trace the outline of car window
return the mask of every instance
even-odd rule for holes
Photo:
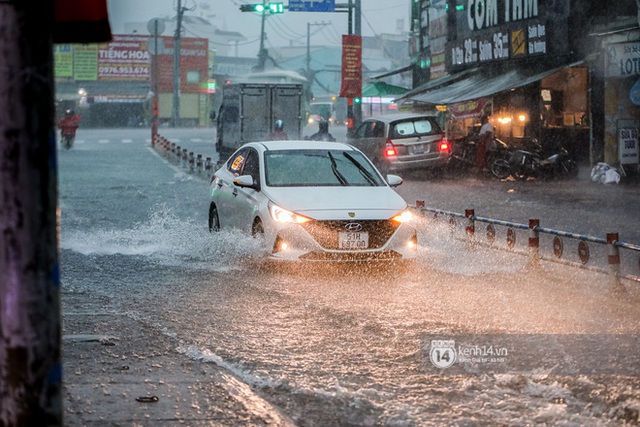
[[[252,177],[255,184],[259,184],[260,181],[259,176],[259,157],[257,152],[253,149],[249,149],[247,152],[247,156],[243,166],[241,174],[244,175],[249,175]]]
[[[370,127],[370,123],[368,122],[366,122],[361,125],[358,128],[355,134],[356,136],[356,138],[364,138],[367,133],[367,129]]]
[[[246,160],[248,153],[248,149],[243,149],[235,153],[230,159],[227,165],[227,170],[232,174],[236,176],[240,176]]]
[[[440,134],[441,132],[440,128],[433,118],[420,119],[397,122],[391,125],[389,136],[392,139],[397,139],[405,137],[411,137]]]
[[[266,182],[268,186],[277,187],[323,186],[381,186],[385,184],[373,167],[359,151],[348,151],[346,156],[344,150],[323,150],[293,150],[271,151],[265,153],[265,168]]]
[[[369,121],[366,126],[364,135],[361,137],[367,138],[371,138],[384,137],[384,123],[380,121]]]
[[[383,137],[385,136],[384,131],[384,123],[379,121],[373,123],[372,133],[372,137],[379,138],[379,137]]]

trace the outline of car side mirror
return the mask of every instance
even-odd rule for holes
[[[248,175],[240,175],[242,176],[236,177],[233,181],[234,185],[235,185],[242,188],[251,188],[257,191],[261,190],[260,189],[258,184],[254,182],[252,176]]]
[[[390,174],[386,176],[387,183],[392,187],[396,187],[402,184],[404,180],[399,176]]]

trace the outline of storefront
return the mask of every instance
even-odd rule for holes
[[[578,160],[589,161],[592,148],[590,73],[587,54],[592,48],[585,41],[588,37],[583,25],[588,19],[591,10],[585,7],[580,8],[566,0],[552,2],[495,0],[491,2],[460,0],[436,1],[421,1],[421,48],[431,53],[431,62],[440,64],[444,54],[444,73],[437,72],[438,77],[414,89],[397,101],[444,107],[447,111],[449,136],[455,139],[476,131],[482,115],[488,115],[498,137],[516,145],[532,138],[537,139],[546,150],[552,151],[563,145]],[[447,35],[446,48],[434,50],[435,40],[441,40],[443,34]]]
[[[604,143],[604,161],[609,164],[619,165],[623,173],[633,173],[638,174],[640,170],[639,162],[640,104],[640,27],[633,30],[624,31],[614,34],[610,34],[604,38],[603,49],[605,82],[604,87],[605,122]]]
[[[153,112],[153,77],[156,73],[159,93],[159,115],[161,121],[168,122],[172,115],[173,93],[173,37],[159,37],[157,48],[150,49],[151,37],[140,35],[115,35],[110,43],[83,45],[55,45],[54,55],[58,115],[70,107],[82,116],[81,126],[86,127],[127,127],[150,126]],[[184,126],[205,126],[209,124],[210,98],[207,92],[209,56],[207,39],[183,37],[181,41],[180,80],[180,124]],[[158,52],[158,62],[152,61],[154,55],[149,51]]]

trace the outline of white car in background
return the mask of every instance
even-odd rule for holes
[[[413,215],[404,199],[392,188],[401,184],[402,178],[388,174],[386,181],[369,160],[358,149],[343,143],[304,141],[270,141],[248,143],[238,149],[212,177],[210,187],[209,228],[213,232],[223,229],[234,229],[264,238],[269,257],[276,260],[323,261],[389,261],[415,258],[417,250],[417,234],[412,222]]]

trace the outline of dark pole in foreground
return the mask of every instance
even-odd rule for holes
[[[57,221],[57,182],[56,145],[53,124],[53,74],[52,41],[54,1],[0,1],[0,426],[37,426],[62,425],[60,345],[60,308]]]

